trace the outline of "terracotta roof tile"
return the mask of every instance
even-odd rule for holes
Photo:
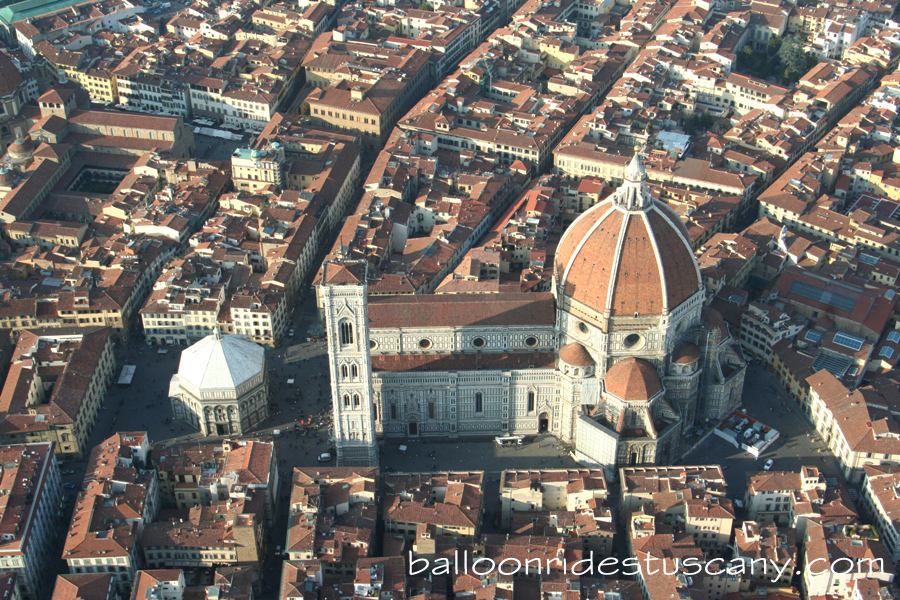
[[[657,372],[653,365],[644,359],[634,358],[626,358],[613,365],[606,374],[605,383],[607,392],[623,400],[630,401],[642,401],[650,399],[663,389]]]

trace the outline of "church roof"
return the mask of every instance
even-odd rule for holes
[[[596,363],[584,346],[577,342],[564,345],[559,351],[559,358],[570,365],[583,367],[593,365]]]
[[[680,346],[673,357],[673,362],[680,364],[689,364],[698,360],[702,354],[700,350],[693,342],[686,342]]]
[[[645,401],[651,399],[662,390],[660,379],[654,366],[646,360],[638,358],[626,358],[614,364],[608,371],[605,378],[606,391],[619,399],[627,401]]]
[[[611,197],[588,210],[573,222],[562,237],[556,253],[556,278],[562,294],[601,314],[620,315],[661,315],[672,310],[701,289],[700,274],[687,231],[677,214],[664,204],[653,199],[648,191],[643,168],[637,155],[628,168],[625,181]]]
[[[555,310],[552,294],[544,292],[537,293],[516,292],[508,293],[439,294],[435,295],[417,294],[406,294],[394,296],[369,296],[369,311],[370,327],[374,329],[399,327],[410,328],[420,327],[424,328],[462,326],[551,325],[555,322]]]
[[[186,349],[182,352],[177,376],[200,389],[213,389],[236,388],[262,372],[265,367],[264,349],[243,335],[222,335],[216,330],[214,334],[207,336]]]
[[[344,263],[332,262],[326,262],[323,266],[324,271],[323,278],[323,283],[333,285],[362,284],[366,282],[366,271],[365,264],[361,261],[353,261]]]

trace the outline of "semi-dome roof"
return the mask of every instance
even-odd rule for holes
[[[200,340],[182,352],[179,365],[178,376],[198,388],[205,389],[236,388],[261,373],[265,368],[264,349],[245,336],[237,335],[221,335],[217,329],[214,333]]]
[[[625,181],[610,198],[594,206],[576,219],[566,231],[558,246],[555,265],[558,290],[566,296],[602,314],[619,315],[662,315],[672,310],[701,289],[701,278],[686,229],[677,214],[665,205],[652,199],[646,184],[646,175],[637,153],[625,173]]]
[[[7,152],[14,157],[30,155],[34,150],[34,145],[30,137],[30,136],[25,137],[19,132],[15,141],[7,147]]]
[[[680,364],[690,364],[699,360],[701,353],[700,349],[692,342],[684,342],[677,350],[673,358],[673,362]]]
[[[651,399],[662,390],[660,379],[654,366],[646,360],[638,358],[626,358],[614,364],[607,372],[605,378],[606,391],[619,399],[627,401],[645,401]]]
[[[585,367],[595,365],[595,361],[583,345],[577,342],[574,342],[561,347],[559,351],[559,358],[570,365],[581,367]]]

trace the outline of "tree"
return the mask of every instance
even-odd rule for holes
[[[815,56],[810,53],[805,51],[804,47],[805,37],[799,34],[792,34],[784,37],[781,45],[777,53],[777,57],[783,68],[783,78],[787,84],[795,83],[811,68],[816,64]]]

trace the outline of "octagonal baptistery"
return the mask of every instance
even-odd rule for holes
[[[597,360],[598,375],[602,375],[618,358],[629,356],[645,357],[661,365],[690,326],[699,321],[704,297],[702,282],[687,230],[676,213],[650,195],[645,170],[637,153],[625,170],[624,183],[607,199],[592,207],[576,219],[565,232],[557,248],[553,288],[558,307],[557,324],[562,336],[560,345],[580,341]]]
[[[268,416],[268,395],[265,353],[263,348],[243,335],[222,335],[217,328],[213,333],[182,351],[178,372],[171,379],[169,392],[174,419],[185,421],[206,435],[242,435]]]

